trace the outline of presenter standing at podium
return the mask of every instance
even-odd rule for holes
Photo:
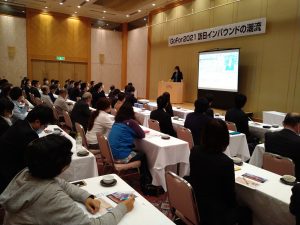
[[[175,70],[171,78],[172,81],[175,82],[181,82],[183,79],[183,75],[181,71],[180,70],[179,66],[175,66],[174,70]]]

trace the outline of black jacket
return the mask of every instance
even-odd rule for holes
[[[295,165],[295,172],[297,180],[300,181],[300,136],[299,136],[294,132],[288,129],[283,129],[283,130],[276,132],[269,132],[265,133],[265,148],[267,152],[272,152],[270,153],[278,154],[282,156],[291,158],[294,161]]]
[[[171,117],[167,112],[162,109],[157,109],[153,111],[152,111],[150,115],[150,118],[158,121],[160,126],[160,131],[163,133],[170,135],[174,137],[177,137],[176,133],[173,127]]]
[[[0,194],[4,190],[14,176],[21,170],[26,167],[24,157],[24,153],[27,145],[32,141],[39,138],[36,132],[31,127],[27,120],[18,120],[15,124],[10,127],[0,138],[0,147],[1,145],[0,152],[1,155],[0,160]]]
[[[197,201],[200,218],[203,224],[219,224],[225,225],[225,218],[227,218],[237,206],[235,191],[235,181],[234,166],[233,162],[229,157],[222,153],[216,153],[208,151],[201,146],[196,146],[191,150],[190,159],[190,175],[189,180],[194,190]]]
[[[99,93],[97,92],[92,92],[92,107],[95,108],[96,108],[97,101],[101,98],[103,97],[107,97],[105,95],[105,93],[103,90],[101,91]]]
[[[85,131],[87,131],[87,127],[88,123],[91,113],[89,106],[84,100],[79,100],[81,101],[76,102],[73,109],[71,113],[71,117],[73,124],[73,126],[75,126],[75,122],[77,122],[82,125]]]
[[[185,127],[191,130],[193,138],[194,144],[195,145],[199,145],[200,143],[200,139],[201,133],[204,127],[209,120],[211,120],[211,118],[205,114],[202,114],[197,112],[193,112],[188,114],[185,121],[184,126]]]
[[[249,137],[250,133],[249,134],[248,118],[247,116],[242,109],[237,108],[234,108],[230,109],[226,112],[225,119],[227,121],[235,123],[236,127],[237,127],[237,131],[243,133],[248,137]]]
[[[300,183],[297,183],[292,189],[292,193],[291,200],[289,208],[290,208],[290,212],[296,217],[296,225],[300,225]]]
[[[3,119],[0,115],[0,136],[2,136],[10,126],[5,119]]]
[[[34,97],[41,98],[41,95],[39,91],[36,87],[31,87],[30,92],[30,93],[34,95]]]
[[[183,76],[182,72],[178,72],[177,77],[176,76],[176,72],[174,72],[171,78],[172,81],[175,82],[181,82],[183,80]]]

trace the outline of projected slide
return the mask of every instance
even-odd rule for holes
[[[238,92],[238,77],[239,55],[239,49],[234,49],[232,50],[227,50],[208,52],[203,52],[199,54],[199,61],[198,84],[198,89],[212,90],[234,92]]]

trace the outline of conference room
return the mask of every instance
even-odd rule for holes
[[[299,54],[300,50],[299,1],[259,0],[45,0],[0,0],[0,220],[0,224],[135,224],[158,225],[177,224],[210,225],[292,225],[300,223],[300,152],[300,85]]]

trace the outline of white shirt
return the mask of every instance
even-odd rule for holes
[[[91,130],[89,131],[87,131],[86,136],[88,144],[96,144],[98,143],[96,135],[96,133],[100,133],[103,135],[108,136],[109,133],[114,122],[109,114],[103,111],[100,111],[94,122],[94,124]]]

